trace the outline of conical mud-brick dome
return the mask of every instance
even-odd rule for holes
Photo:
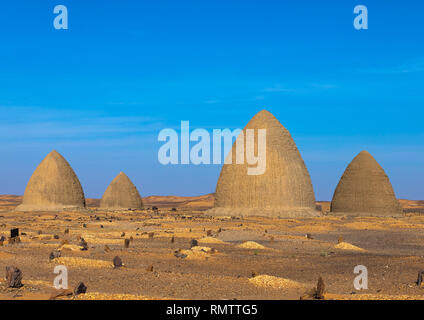
[[[340,180],[333,197],[331,205],[331,212],[338,214],[357,215],[380,216],[394,216],[402,214],[401,206],[396,198],[391,184],[388,177],[381,166],[377,162],[368,151],[361,151],[352,161],[348,166]]]
[[[253,117],[243,130],[243,134],[238,136],[232,148],[232,163],[223,165],[216,189],[215,200],[215,207],[207,212],[213,215],[240,216],[261,216],[284,217],[318,216],[318,212],[315,209],[315,197],[310,177],[303,160],[290,134],[270,112],[262,110]],[[246,147],[244,148],[244,164],[236,164],[236,157],[237,144],[244,135],[245,146],[247,141],[246,134],[248,129],[254,129],[255,143],[255,157],[258,153],[258,129],[266,129],[266,168],[264,173],[260,175],[248,175],[248,167],[253,167],[246,162]]]
[[[64,157],[53,149],[38,166],[31,177],[27,185],[24,195],[22,204],[15,209],[18,211],[58,211],[66,209],[80,209],[85,207],[85,197],[80,183],[76,175],[71,167]]]
[[[137,189],[124,172],[120,172],[110,184],[106,190],[102,198],[100,203],[100,207],[106,209],[111,209],[115,210],[120,209],[139,209],[143,208],[143,204],[142,199]]]

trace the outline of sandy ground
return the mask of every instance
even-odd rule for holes
[[[167,206],[160,206],[158,211],[148,210],[121,212],[96,211],[97,200],[88,200],[88,212],[34,213],[15,213],[12,208],[20,201],[21,197],[1,196],[0,201],[0,235],[9,236],[11,228],[18,227],[21,233],[21,243],[11,244],[6,240],[0,248],[0,270],[5,273],[6,266],[14,266],[22,269],[24,286],[19,289],[6,288],[4,277],[0,281],[0,299],[48,299],[53,289],[54,267],[60,264],[66,265],[69,273],[69,284],[71,289],[81,281],[88,287],[87,293],[70,299],[298,299],[316,285],[319,276],[323,277],[326,287],[326,299],[424,299],[424,288],[415,284],[418,272],[424,269],[424,215],[408,213],[403,218],[352,218],[324,216],[306,219],[277,219],[256,217],[241,219],[227,217],[211,218],[194,205],[181,206],[195,200],[165,199]],[[356,291],[353,286],[354,275],[353,270],[356,265],[365,265],[368,269],[368,290]],[[116,255],[122,259],[125,267],[114,269],[111,262]],[[49,255],[55,249],[61,249],[61,257],[50,262]],[[81,236],[88,242],[88,251],[81,251],[78,240]],[[192,238],[198,241],[197,247],[189,248]],[[202,209],[209,198],[205,197],[199,200]],[[124,248],[124,240],[132,238],[129,248]],[[107,245],[111,251],[105,251]],[[340,236],[344,239],[339,243]]]

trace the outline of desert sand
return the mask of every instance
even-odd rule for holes
[[[0,299],[48,299],[53,291],[54,267],[60,264],[66,265],[69,273],[69,285],[72,290],[81,280],[87,287],[87,293],[72,297],[60,297],[56,299],[298,299],[316,285],[320,275],[326,284],[326,299],[424,299],[424,288],[416,285],[417,273],[424,268],[424,251],[422,245],[424,238],[424,201],[400,200],[405,212],[402,217],[354,217],[332,216],[328,214],[329,202],[320,202],[316,205],[324,211],[321,217],[286,219],[263,217],[211,217],[204,213],[214,205],[214,194],[197,197],[148,197],[143,199],[144,209],[129,211],[103,211],[98,208],[100,199],[87,199],[87,211],[41,212],[15,212],[14,208],[23,200],[21,196],[0,196],[0,235],[9,236],[11,228],[20,228],[20,243],[10,244],[6,239],[0,249],[0,268],[4,273],[6,266],[17,266],[23,273],[23,288],[6,288],[4,277],[0,282]],[[354,268],[358,264],[366,265],[369,275],[368,290],[356,291],[353,286]],[[114,269],[112,261],[118,255],[125,266]],[[61,250],[61,257],[50,261],[49,256],[54,249]],[[81,250],[79,237],[83,237],[88,245],[88,251]],[[131,238],[129,247],[125,248],[124,241]],[[197,240],[197,245],[191,248],[191,239]]]

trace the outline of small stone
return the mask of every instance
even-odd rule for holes
[[[125,239],[124,242],[124,244],[125,248],[129,248],[130,242],[130,240],[129,239]]]
[[[417,286],[421,286],[423,282],[423,279],[424,271],[419,271],[418,274],[417,283],[416,281]]]
[[[41,235],[42,233],[42,231],[40,229],[38,232],[38,235]]]
[[[6,283],[7,287],[15,288],[19,288],[23,286],[22,281],[23,276],[22,272],[18,268],[11,266],[7,266],[6,269]]]
[[[338,242],[339,244],[343,242],[344,242],[343,236],[341,235],[339,235],[338,238]]]
[[[124,237],[125,236],[125,232],[122,232],[121,235],[121,237]]]
[[[80,239],[80,243],[79,244],[82,248],[79,250],[84,251],[88,250],[88,245],[86,241],[85,242],[84,238],[81,237]]]
[[[207,230],[207,233],[206,233],[208,237],[211,236],[212,236],[212,230]]]
[[[10,237],[13,238],[18,237],[19,235],[19,228],[14,228],[10,230]]]
[[[198,241],[194,239],[193,238],[190,242],[190,249],[196,246],[198,246]]]
[[[154,232],[149,232],[148,235],[149,239],[153,239],[154,237]]]
[[[113,260],[113,262],[114,268],[118,268],[123,266],[123,264],[121,258],[117,256],[115,256]]]
[[[59,239],[59,235],[55,234],[54,237],[54,239]]]
[[[180,248],[178,251],[177,249],[174,253],[174,255],[175,257],[183,259],[187,257],[187,255],[180,252]]]
[[[324,299],[325,287],[324,281],[323,280],[321,276],[320,276],[318,280],[316,291],[314,295],[314,298],[317,299]]]
[[[309,234],[306,234],[306,238],[309,239],[314,239],[311,234],[307,233]]]
[[[102,225],[100,225],[100,228],[104,228],[104,226]]]
[[[153,265],[149,265],[147,269],[148,272],[153,272]]]
[[[51,252],[49,258],[51,260],[56,259],[54,258],[59,258],[61,255],[61,251],[57,250],[55,250]]]
[[[74,291],[74,295],[82,294],[86,293],[87,289],[87,287],[83,284],[85,283],[81,282],[75,287]]]
[[[173,235],[170,241],[172,243],[176,242],[175,241],[175,237]]]
[[[253,278],[257,276],[257,274],[254,270],[251,274],[252,279]]]
[[[49,299],[52,300],[56,299],[58,297],[62,297],[69,296],[73,295],[73,291],[70,289],[60,289],[52,291],[51,295]]]
[[[67,229],[69,228],[65,229],[64,234],[69,234],[69,229]]]
[[[87,224],[83,224],[83,228],[87,228]]]

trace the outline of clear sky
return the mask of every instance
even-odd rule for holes
[[[27,181],[38,164],[52,148],[58,150],[70,163],[80,179],[87,197],[100,197],[109,183],[120,171],[124,171],[134,182],[142,195],[197,195],[214,192],[221,166],[217,165],[164,166],[158,163],[157,152],[162,143],[157,141],[158,132],[165,128],[179,128],[181,120],[189,120],[191,128],[242,128],[261,108],[271,111],[292,134],[311,175],[317,199],[329,200],[347,164],[363,149],[368,150],[384,168],[399,198],[424,199],[424,1],[330,0],[227,1],[213,0],[191,1],[75,0],[39,1],[1,1],[0,11],[0,194],[23,194]],[[353,8],[359,4],[367,5],[369,12],[368,30],[355,31]],[[53,7],[59,3],[68,7],[69,30],[55,30]]]

